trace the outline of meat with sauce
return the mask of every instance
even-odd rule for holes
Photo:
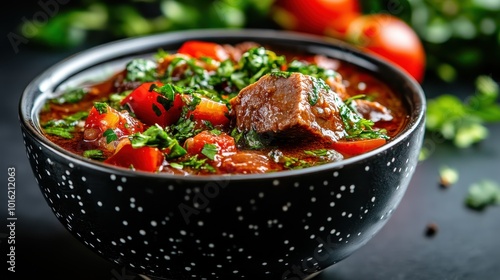
[[[277,139],[311,140],[327,143],[335,142],[346,135],[340,115],[338,106],[341,101],[340,97],[325,84],[316,78],[299,73],[292,73],[287,77],[270,74],[264,76],[256,82],[242,89],[238,95],[230,100],[231,113],[239,130],[246,131],[254,130],[260,134],[271,135]]]

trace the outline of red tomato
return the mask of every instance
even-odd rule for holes
[[[158,148],[146,146],[138,148],[133,148],[128,140],[118,147],[116,152],[110,157],[103,162],[122,167],[149,172],[153,172],[157,171],[162,164],[164,159],[164,155]]]
[[[403,69],[420,83],[423,81],[426,62],[426,57],[424,47],[417,33],[405,22],[401,19],[388,14],[373,14],[361,16],[355,19],[350,25],[346,33],[346,40],[377,56],[385,59],[389,61]]]
[[[220,45],[212,42],[191,40],[193,41],[187,41],[179,48],[178,53],[189,55],[195,58],[208,57],[216,60],[221,61],[225,60],[229,58],[229,56],[225,49]]]
[[[352,18],[361,14],[361,7],[358,0],[276,0],[273,4],[271,13],[274,20],[285,29],[322,35],[333,31],[343,34]]]
[[[375,149],[385,144],[387,140],[380,138],[375,139],[358,140],[352,141],[338,141],[332,144],[332,148],[341,153],[348,156],[353,156],[365,153]]]
[[[149,125],[158,124],[163,127],[170,125],[176,122],[180,117],[182,110],[184,104],[180,95],[176,94],[172,105],[167,111],[162,103],[168,101],[164,96],[152,90],[151,89],[152,83],[162,87],[162,84],[158,82],[145,82],[135,89],[126,97],[121,101],[121,105],[127,105],[136,116],[140,120],[144,123]]]
[[[209,121],[212,125],[217,126],[221,125],[225,126],[229,124],[229,120],[227,116],[228,114],[228,109],[226,105],[222,103],[218,102],[202,97],[200,103],[196,106],[194,110],[188,113],[188,117],[192,115],[194,120],[199,122],[203,121]]]
[[[225,153],[231,153],[236,152],[236,145],[233,137],[225,133],[217,135],[209,131],[203,131],[193,137],[186,140],[184,146],[188,153],[192,155],[199,154],[197,155],[202,155],[202,151],[206,143],[207,144],[214,144],[217,148],[217,154],[221,155]]]

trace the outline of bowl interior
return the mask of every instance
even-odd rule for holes
[[[413,131],[417,125],[423,121],[425,108],[425,99],[423,91],[417,82],[394,66],[380,59],[367,54],[344,42],[330,38],[326,38],[300,33],[271,30],[247,30],[243,32],[235,30],[192,30],[135,38],[129,38],[101,45],[79,53],[51,67],[31,82],[24,91],[20,101],[20,113],[21,121],[37,138],[42,144],[51,148],[84,164],[88,164],[88,159],[75,155],[71,155],[45,138],[41,132],[38,116],[42,106],[47,99],[57,96],[64,89],[72,86],[95,82],[106,78],[122,69],[129,60],[134,57],[150,57],[161,49],[168,52],[175,52],[184,41],[191,40],[204,40],[232,44],[248,41],[252,41],[286,50],[306,52],[313,54],[322,54],[357,66],[367,71],[384,82],[396,92],[402,100],[409,113],[408,121],[404,129],[386,145],[373,151],[338,162],[308,168],[304,170],[296,170],[284,171],[270,175],[234,175],[233,179],[266,176],[287,176],[287,173],[301,173],[344,165],[373,156],[382,151],[388,149]],[[98,162],[93,163],[98,167],[116,169]]]

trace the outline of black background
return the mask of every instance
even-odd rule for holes
[[[488,139],[479,145],[466,149],[457,149],[433,135],[427,135],[426,145],[433,149],[429,159],[419,163],[406,194],[396,211],[379,233],[363,247],[345,260],[329,268],[314,279],[320,280],[333,279],[450,279],[500,279],[500,206],[488,208],[480,212],[465,208],[464,200],[470,185],[482,179],[489,179],[500,182],[500,124],[488,126],[490,133]],[[26,17],[32,16],[37,7],[24,7],[22,3],[14,3],[18,8],[2,11],[0,73],[0,161],[1,181],[4,187],[0,187],[0,251],[2,263],[0,279],[28,279],[27,275],[41,279],[138,279],[140,278],[100,258],[71,236],[55,217],[37,186],[27,160],[18,119],[18,105],[20,96],[29,82],[48,67],[88,46],[83,46],[78,49],[59,51],[39,49],[29,42],[20,45],[17,53],[8,39],[8,33],[16,32],[16,26]],[[7,255],[7,170],[10,166],[16,168],[16,273],[7,272]],[[451,93],[463,98],[473,92],[474,88],[470,80],[451,84],[445,84],[429,78],[422,84],[428,98],[444,93]],[[439,187],[438,169],[445,164],[459,170],[459,182],[447,189]],[[428,223],[436,223],[439,228],[434,236],[425,235]]]

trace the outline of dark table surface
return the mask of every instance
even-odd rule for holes
[[[490,207],[481,212],[468,209],[464,203],[469,185],[483,179],[489,179],[500,182],[500,124],[488,126],[490,133],[488,139],[476,146],[465,149],[458,149],[430,135],[425,144],[433,148],[430,158],[419,163],[413,178],[405,195],[399,206],[382,230],[362,248],[343,261],[327,269],[314,279],[316,280],[337,279],[490,279],[500,279],[500,206]],[[18,102],[24,88],[34,77],[53,64],[78,51],[74,49],[65,51],[44,51],[33,47],[29,42],[20,45],[17,53],[5,37],[14,30],[12,25],[6,25],[3,33],[0,75],[1,82],[0,123],[0,152],[3,187],[0,196],[0,222],[6,226],[0,226],[0,239],[2,266],[1,279],[28,279],[25,275],[32,275],[39,279],[140,279],[134,275],[96,255],[73,237],[56,219],[39,189],[29,166],[21,135],[18,118]],[[10,166],[16,168],[16,273],[8,273],[6,264],[7,248],[7,170]],[[427,79],[422,85],[429,98],[442,93],[453,93],[463,97],[471,93],[474,88],[468,81],[449,85]],[[438,170],[444,164],[456,169],[460,175],[458,183],[446,189],[440,187]],[[425,235],[429,223],[435,223],[439,228],[434,236]],[[19,23],[20,17],[12,18],[12,23]]]

